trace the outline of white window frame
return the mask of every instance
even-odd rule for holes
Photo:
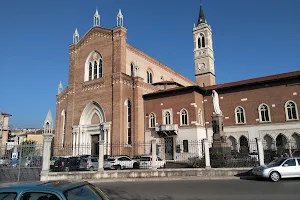
[[[155,128],[156,124],[156,117],[155,112],[154,114],[153,112],[149,114],[149,128]],[[154,119],[154,126],[150,126],[152,125],[151,120]],[[153,117],[152,118],[152,116],[153,116]]]
[[[246,124],[246,121],[245,110],[242,106],[238,106],[236,107],[234,113],[235,111],[235,120],[236,124]],[[238,109],[241,109],[242,111],[243,116],[244,120],[244,122],[239,122],[238,113]]]
[[[97,79],[100,78],[102,78],[103,76],[103,71],[104,65],[103,58],[100,52],[99,52],[95,50],[91,52],[87,58],[85,64],[85,69],[84,80],[85,82],[90,81],[94,80],[95,79],[94,76],[94,66],[95,68],[94,63],[96,60],[97,64]],[[91,62],[92,66],[92,75],[91,80],[89,80],[89,66]],[[102,64],[102,76],[100,77],[99,74],[99,70],[100,60],[103,62],[101,62]],[[98,54],[99,58],[97,59],[92,58],[92,61],[91,58],[95,53]]]
[[[166,122],[165,113],[168,112],[170,113],[170,124],[173,124],[173,114],[172,109],[164,109],[162,112],[162,119],[163,125],[167,125]]]
[[[189,117],[188,110],[184,108],[182,108],[180,112],[180,126],[189,126]],[[183,119],[182,121],[183,112],[186,111],[186,116],[187,120],[186,124],[183,124]]]
[[[263,103],[261,104],[260,104],[258,108],[259,116],[260,123],[266,123],[271,122],[270,108],[267,104]],[[261,110],[262,106],[266,106],[267,108],[268,113],[267,111],[267,113],[269,117],[269,121],[262,121],[262,119]]]
[[[288,100],[284,105],[285,111],[286,121],[290,121],[299,120],[298,109],[296,102],[292,101],[293,100]],[[287,108],[288,104],[289,103],[293,103],[295,107],[294,107],[296,114],[296,118],[294,119],[289,119],[288,112],[288,106]]]

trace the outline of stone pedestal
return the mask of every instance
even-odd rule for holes
[[[226,142],[226,138],[224,134],[224,127],[223,122],[224,116],[222,115],[213,115],[212,118],[213,139],[212,147],[210,151],[210,152],[214,154],[219,153],[223,154],[231,152],[230,151],[230,146],[229,148]]]

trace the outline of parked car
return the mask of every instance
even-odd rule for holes
[[[145,169],[149,168],[152,168],[152,164],[153,158],[152,160],[152,155],[148,156],[145,156],[141,157],[140,162],[140,163],[139,167],[144,169],[147,168]],[[166,164],[166,161],[162,159],[159,157],[157,157],[156,160],[156,167],[159,168],[164,168]]]
[[[139,168],[139,165],[137,161],[133,160],[130,158],[126,156],[114,156],[116,157],[111,157],[107,158],[104,162],[104,169],[126,169]]]
[[[93,171],[98,169],[98,158],[96,157],[87,157],[89,158],[84,158],[80,159],[80,164],[79,169],[82,170],[88,170]]]
[[[0,188],[0,199],[28,200],[34,199],[39,200],[67,200],[82,199],[105,200],[109,200],[108,196],[102,191],[98,188],[91,184],[87,182],[82,182],[60,181],[51,181],[47,182],[43,182],[27,183],[12,185]]]
[[[53,165],[50,165],[50,169],[53,171],[66,171],[66,172],[70,171],[74,171],[79,170],[80,162],[80,158],[78,157],[59,157],[54,163]]]
[[[269,178],[271,181],[276,182],[283,178],[296,178],[300,177],[300,157],[282,157],[276,159],[267,165],[257,167],[253,168],[252,173],[256,176],[265,178]]]
[[[10,164],[10,159],[8,157],[4,156],[2,157],[0,157],[0,166],[9,166]]]

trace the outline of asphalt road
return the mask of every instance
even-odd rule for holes
[[[104,191],[112,200],[181,200],[281,200],[285,199],[292,200],[299,200],[300,196],[300,180],[282,180],[276,183],[262,180],[248,180],[237,179],[233,180],[174,180],[168,181],[162,180],[150,181],[115,182],[97,183],[93,183],[98,187]]]

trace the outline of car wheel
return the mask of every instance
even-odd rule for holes
[[[69,167],[66,167],[65,170],[65,172],[69,172],[70,171]]]
[[[94,168],[92,167],[89,168],[90,171],[94,171]]]
[[[277,172],[272,172],[270,175],[270,179],[272,182],[276,182],[280,180],[280,178],[281,178],[279,173]]]
[[[134,163],[133,166],[134,169],[138,169],[139,168],[139,164],[138,163]]]

